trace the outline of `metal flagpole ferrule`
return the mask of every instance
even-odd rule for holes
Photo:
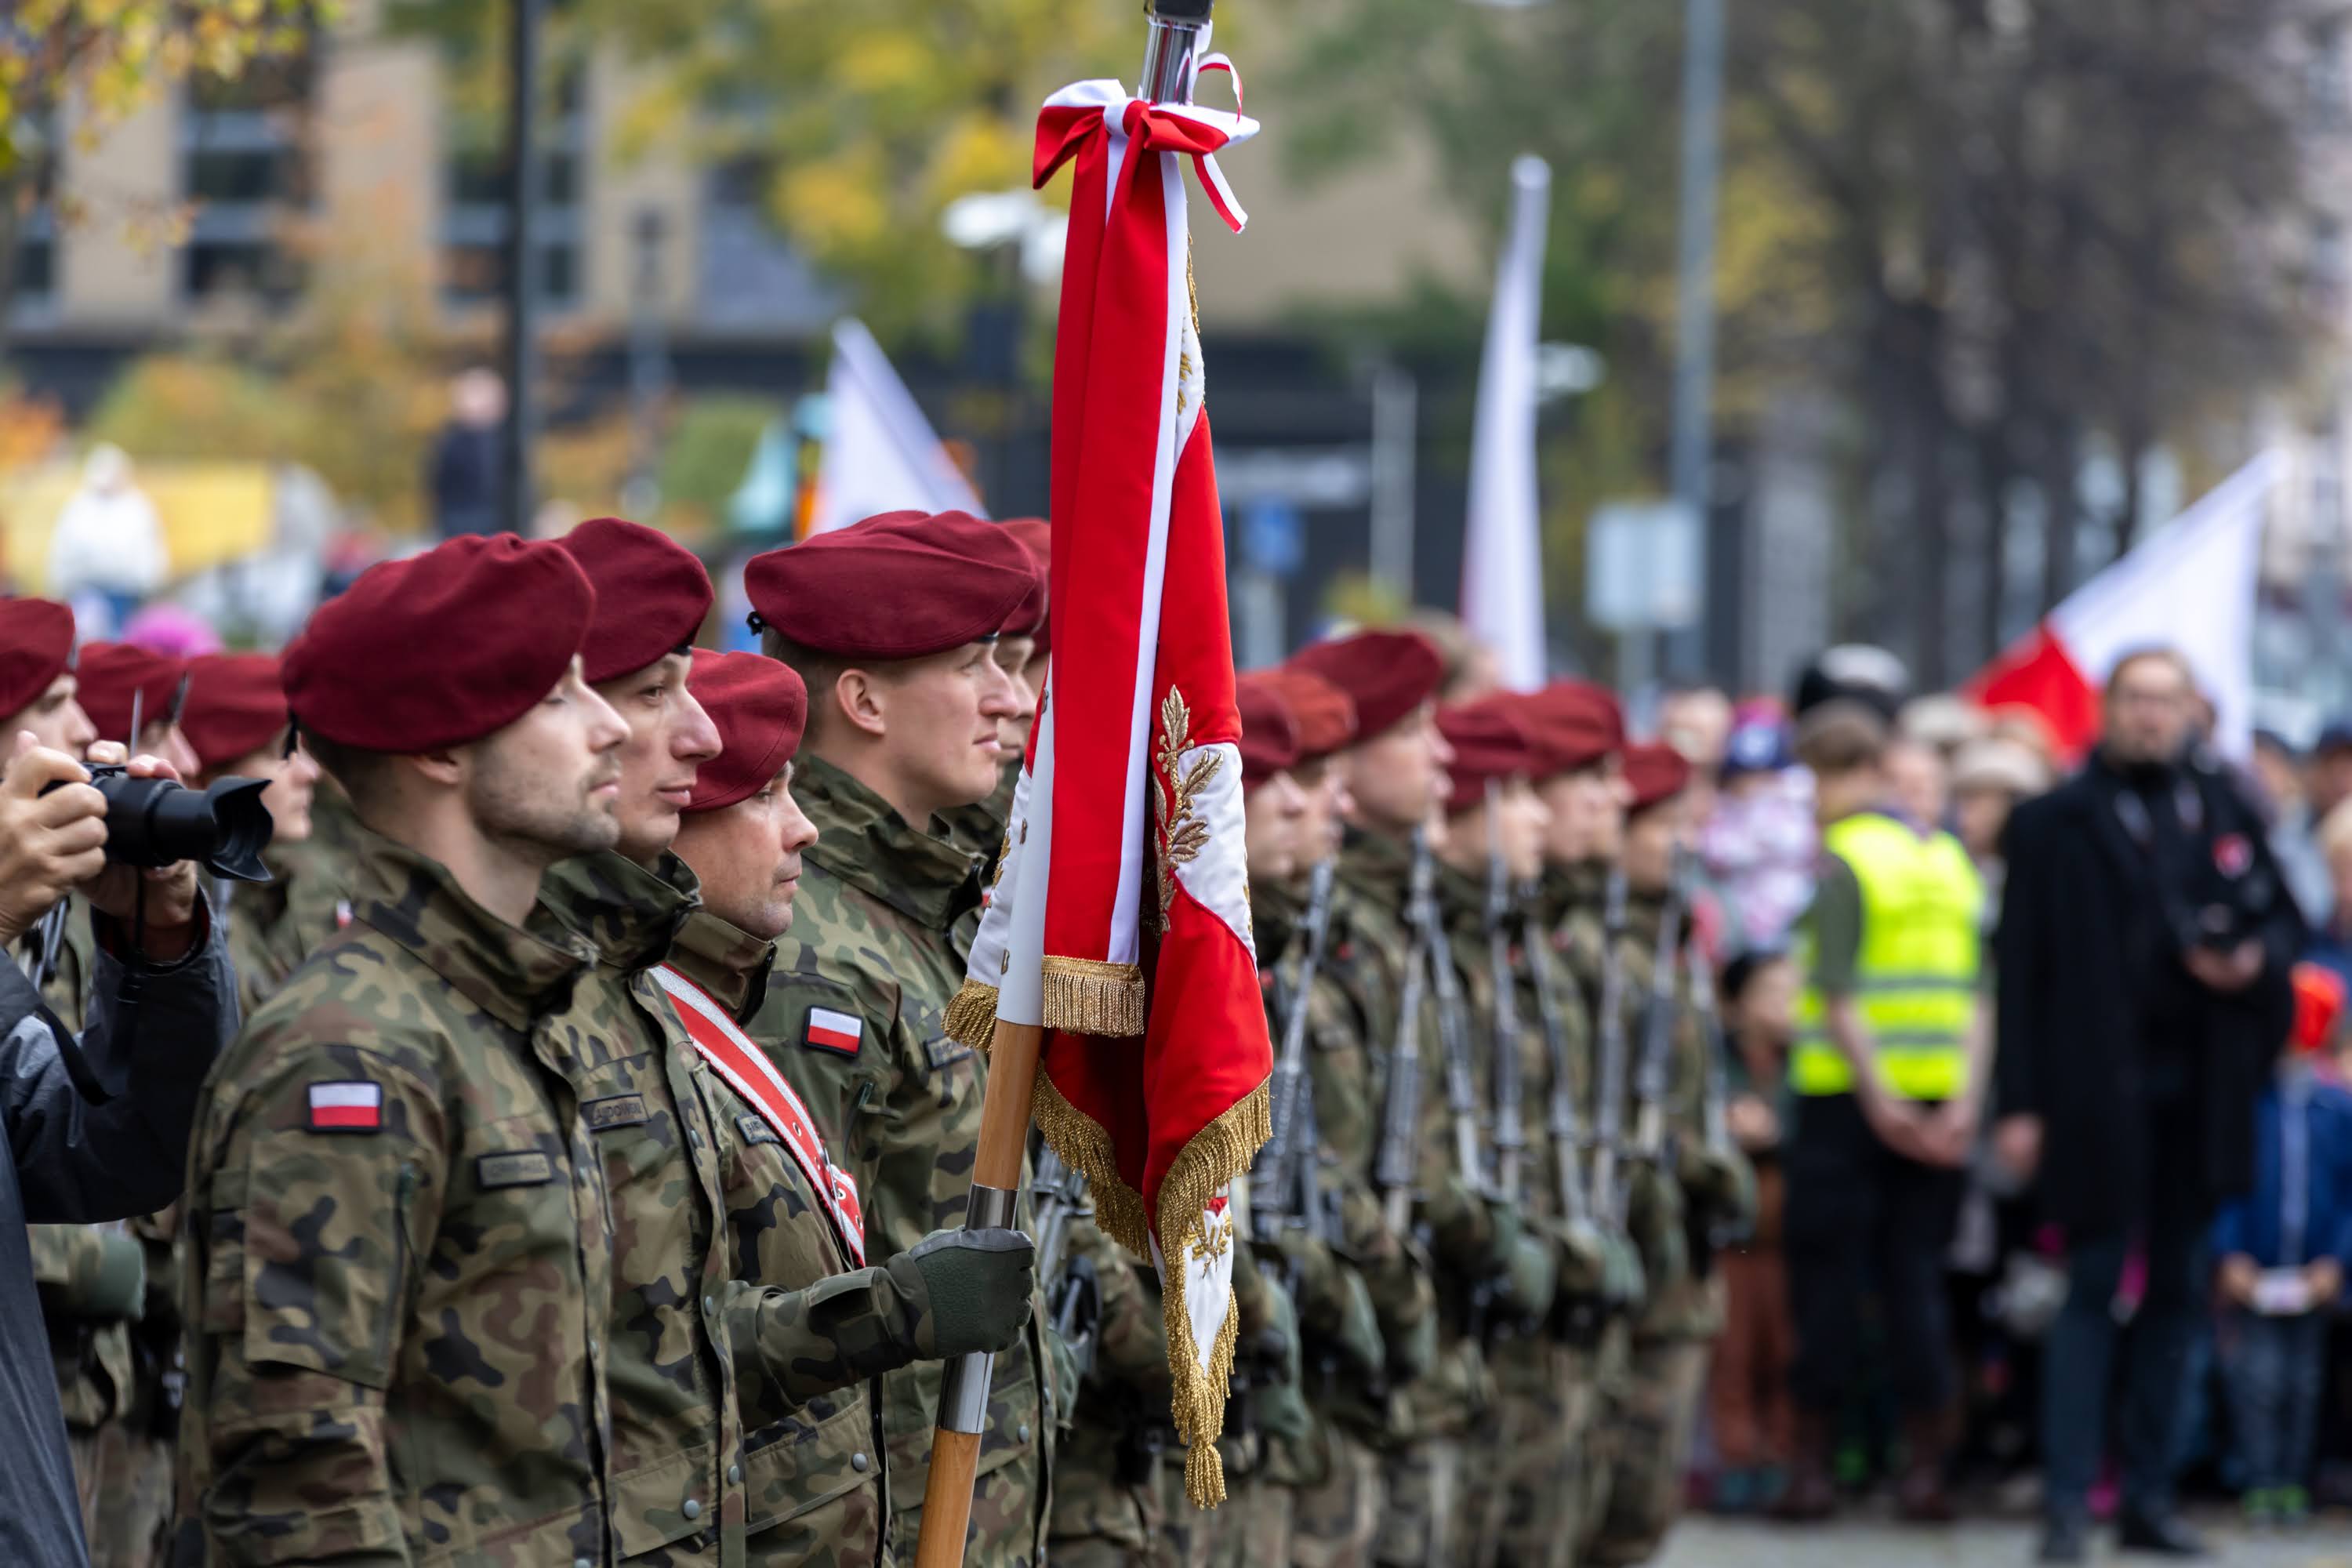
[[[1192,102],[1197,55],[1209,32],[1213,0],[1152,0],[1148,8],[1149,32],[1140,87],[1141,96],[1150,102],[1186,104]]]
[[[947,1431],[977,1435],[985,1430],[992,1376],[993,1353],[982,1352],[953,1358],[944,1367],[938,1426]],[[1013,1224],[1018,1195],[1015,1191],[976,1184],[970,1188],[965,1228],[1010,1228]]]

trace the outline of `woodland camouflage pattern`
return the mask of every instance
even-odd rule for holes
[[[943,1011],[964,980],[963,953],[976,928],[981,892],[977,853],[953,840],[914,829],[872,791],[822,759],[805,753],[795,762],[794,796],[821,835],[807,852],[793,931],[781,941],[766,998],[748,1032],[771,1047],[839,1159],[860,1181],[872,1263],[907,1250],[929,1231],[962,1223],[977,1152],[985,1059],[945,1035]],[[1041,1305],[1018,1347],[996,1356],[966,1560],[971,1568],[1035,1568],[1044,1548],[1054,1408],[1041,1384],[1045,1313]],[[884,1378],[883,1419],[888,1450],[893,1544],[909,1552],[918,1531],[942,1370],[938,1363],[918,1363]],[[861,1020],[860,1041],[853,1056],[806,1043],[809,1009],[827,1006]]]
[[[733,1279],[769,1289],[764,1299],[740,1304],[730,1325],[744,1428],[749,1560],[762,1564],[871,1562],[879,1552],[885,1520],[884,1453],[878,1436],[879,1373],[908,1360],[903,1333],[889,1320],[888,1279],[875,1269],[850,1273],[852,1264],[799,1165],[767,1122],[715,1075],[701,1071],[726,1111],[720,1123],[729,1266]],[[765,998],[773,947],[706,910],[697,910],[681,927],[670,961],[742,1022]]]
[[[339,791],[322,775],[313,799],[311,837],[300,843],[272,842],[262,854],[274,880],[257,884],[219,879],[215,900],[225,915],[228,950],[237,975],[241,1006],[249,1017],[278,989],[310,952],[342,925],[348,911],[349,869],[357,822]]]
[[[513,1568],[604,1559],[608,1526],[599,1458],[611,1433],[601,1364],[610,1279],[603,1168],[571,1083],[580,1041],[552,1019],[593,955],[575,937],[544,940],[510,928],[467,898],[440,866],[362,829],[357,838],[352,927],[318,952],[247,1026],[215,1068],[191,1155],[184,1298],[192,1303],[190,1389],[183,1428],[181,1561],[247,1564],[320,1561]],[[381,1131],[311,1131],[308,1089],[319,1082],[367,1082],[382,1089]]]
[[[1171,1526],[1190,1528],[1194,1509],[1181,1500],[1181,1451],[1163,1460],[1175,1443],[1169,1415],[1172,1386],[1157,1278],[1102,1232],[1090,1215],[1072,1217],[1067,1233],[1066,1257],[1092,1267],[1100,1298],[1094,1362],[1077,1397],[1071,1427],[1056,1456],[1047,1558],[1055,1568],[1174,1568],[1178,1561]],[[1178,1473],[1175,1509],[1160,1478],[1169,1468]]]

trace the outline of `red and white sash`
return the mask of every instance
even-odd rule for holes
[[[815,1192],[845,1250],[860,1268],[866,1262],[861,1200],[856,1179],[830,1161],[815,1124],[797,1094],[754,1043],[709,994],[670,964],[654,967],[652,977],[667,993],[688,1036],[709,1065],[755,1110],[777,1135]]]

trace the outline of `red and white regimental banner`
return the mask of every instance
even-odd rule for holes
[[[1229,1187],[1267,1137],[1271,1055],[1251,939],[1222,523],[1192,287],[1185,167],[1193,167],[1220,217],[1238,233],[1244,220],[1213,154],[1256,132],[1241,114],[1139,100],[1111,80],[1068,87],[1047,100],[1039,121],[1034,176],[1040,186],[1067,164],[1075,178],[1055,354],[1052,470],[1052,663],[996,885],[949,1025],[961,1039],[983,1047],[997,1016],[1045,1030],[1034,1119],[1061,1157],[1088,1178],[1104,1230],[1159,1267],[1189,1494],[1205,1507],[1225,1495],[1216,1448],[1236,1338]]]

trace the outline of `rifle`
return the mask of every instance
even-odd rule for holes
[[[1275,1069],[1271,1098],[1271,1135],[1259,1157],[1249,1187],[1255,1219],[1262,1220],[1261,1234],[1271,1235],[1277,1227],[1300,1228],[1316,1223],[1307,1192],[1312,1185],[1314,1160],[1312,1085],[1307,1061],[1306,1038],[1309,995],[1326,948],[1337,862],[1328,856],[1313,867],[1305,927],[1306,944],[1285,987],[1281,1046]]]
[[[1041,1141],[1032,1184],[1037,1278],[1046,1282],[1046,1311],[1072,1352],[1082,1375],[1090,1365],[1093,1351],[1093,1332],[1100,1316],[1099,1285],[1092,1260],[1083,1256],[1066,1259],[1071,1221],[1093,1214],[1088,1180],[1084,1173],[1067,1166],[1051,1147]]]
[[[1676,1014],[1675,976],[1681,953],[1685,891],[1680,867],[1669,880],[1652,964],[1650,1005],[1645,1016],[1643,1050],[1635,1082],[1637,1107],[1636,1158],[1655,1167],[1666,1157],[1666,1106],[1672,1058],[1673,1030]]]
[[[1727,1125],[1727,1046],[1721,1022],[1711,968],[1699,946],[1696,928],[1685,935],[1685,965],[1689,979],[1692,1009],[1701,1024],[1706,1047],[1706,1066],[1701,1119],[1705,1146],[1712,1153],[1725,1153],[1732,1145]]]
[[[1423,944],[1416,940],[1409,951],[1394,1039],[1388,1064],[1388,1080],[1382,1112],[1381,1141],[1376,1155],[1373,1182],[1382,1189],[1384,1212],[1390,1230],[1402,1237],[1410,1229],[1421,1093],[1419,1012],[1427,979]],[[1409,908],[1430,902],[1434,873],[1423,831],[1415,831]]]
[[[1507,928],[1512,902],[1510,881],[1501,849],[1497,782],[1490,780],[1487,785],[1488,871],[1485,919],[1491,983],[1494,988],[1493,1016],[1494,1166],[1496,1194],[1503,1202],[1516,1205],[1520,1197],[1522,1153],[1526,1145],[1521,1118],[1524,1090],[1514,970],[1509,952],[1510,937]]]
[[[1465,1011],[1434,895],[1433,872],[1425,835],[1416,836],[1414,874],[1408,911],[1428,966],[1436,1000],[1447,1101],[1452,1121],[1457,1166],[1465,1181],[1480,1194],[1492,1194],[1481,1145],[1475,1080]]]
[[[1623,1153],[1622,1105],[1628,1078],[1627,1044],[1622,1017],[1622,971],[1619,950],[1626,927],[1626,882],[1622,869],[1612,868],[1605,892],[1601,966],[1598,1023],[1600,1058],[1592,1132],[1593,1162],[1590,1191],[1601,1205],[1609,1230],[1623,1233],[1626,1194],[1619,1187],[1618,1166]]]
[[[1539,915],[1536,912],[1533,889],[1522,889],[1522,938],[1551,1075],[1547,1132],[1555,1155],[1558,1198],[1563,1216],[1573,1222],[1589,1221],[1592,1215],[1581,1164],[1584,1142],[1571,1082],[1572,1067],[1564,1016],[1551,970],[1538,945],[1547,939]]]

